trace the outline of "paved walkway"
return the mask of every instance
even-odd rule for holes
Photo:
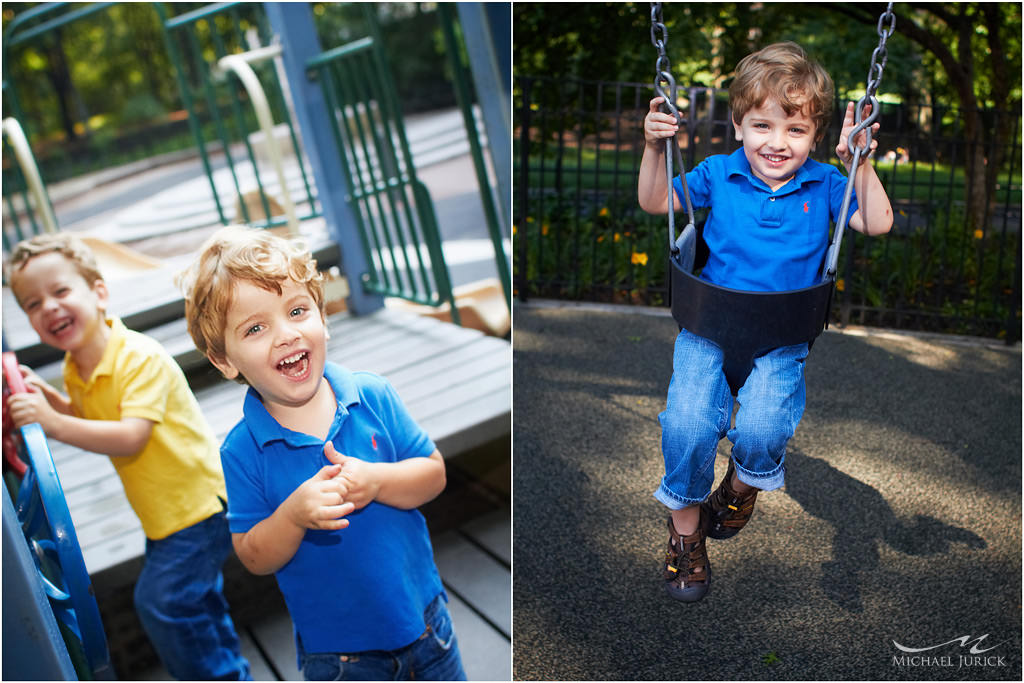
[[[514,677],[520,679],[659,680],[838,679],[1021,680],[1021,350],[945,337],[827,331],[815,345],[807,365],[808,407],[789,449],[786,487],[760,496],[752,523],[735,539],[709,542],[714,585],[702,602],[688,606],[668,599],[659,581],[667,511],[650,496],[663,472],[658,421],[670,375],[675,324],[666,312],[623,308],[558,307],[530,304],[514,309]],[[729,442],[721,442],[716,481],[724,475]],[[911,656],[895,647],[925,648],[955,641]],[[960,646],[960,637],[986,637],[975,646]]]

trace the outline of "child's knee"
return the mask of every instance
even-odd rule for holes
[[[672,444],[676,447],[687,450],[711,443],[717,444],[721,437],[721,428],[717,421],[709,418],[706,410],[697,410],[692,403],[688,405],[682,405],[675,409],[667,409],[658,415],[661,427],[663,444]]]
[[[754,426],[748,425],[742,427],[738,425],[735,431],[734,446],[740,447],[744,452],[761,453],[774,456],[784,453],[788,442],[795,432],[790,426],[776,422]]]

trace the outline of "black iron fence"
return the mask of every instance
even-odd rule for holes
[[[852,230],[844,240],[833,316],[837,322],[988,336],[1013,342],[1021,338],[1021,112],[980,112],[987,128],[1005,130],[1008,142],[985,149],[987,159],[1002,158],[984,226],[969,228],[966,168],[971,151],[963,133],[963,120],[956,108],[883,103],[875,167],[889,194],[896,215],[893,230],[884,237],[868,238]],[[669,306],[666,218],[646,215],[636,204],[636,182],[643,146],[642,121],[653,93],[650,84],[598,81],[555,81],[537,76],[516,79],[515,100],[514,285],[518,298],[540,297],[662,306]],[[738,148],[729,117],[727,91],[703,88],[680,89],[687,125],[679,137],[688,170],[709,154],[728,153]],[[846,102],[837,102],[829,133],[811,157],[838,165],[834,152]]]

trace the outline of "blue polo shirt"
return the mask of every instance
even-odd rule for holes
[[[743,150],[739,148],[729,155],[715,155],[707,158],[685,176],[694,207],[712,207],[702,234],[711,253],[700,277],[718,285],[744,291],[781,291],[804,288],[820,282],[821,268],[827,248],[830,224],[838,221],[848,178],[834,166],[808,159],[789,182],[773,192],[766,183],[754,175]],[[673,182],[679,201],[684,204],[681,181],[676,177]],[[851,198],[850,217],[857,209],[856,195]]]
[[[442,590],[425,521],[417,510],[403,510],[373,501],[365,507],[348,515],[351,525],[338,531],[308,530],[294,557],[275,574],[305,652],[356,652],[368,650],[393,650],[414,642],[424,631],[423,611]],[[231,533],[244,533],[271,514],[301,484],[330,463],[323,454],[324,440],[284,428],[268,413],[255,389],[250,388],[243,405],[244,418],[231,430],[220,450],[229,501],[228,519]],[[371,373],[350,371],[328,362],[324,374],[338,402],[328,436],[339,453],[373,462],[393,462],[414,457],[428,457],[436,446],[409,415],[393,387],[385,379]]]

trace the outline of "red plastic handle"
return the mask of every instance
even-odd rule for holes
[[[26,463],[17,455],[17,447],[14,441],[13,433],[13,426],[8,419],[6,401],[4,400],[3,411],[3,457],[19,477],[23,477],[27,469]],[[7,383],[7,389],[4,393],[6,398],[6,393],[22,393],[28,390],[20,370],[16,356],[14,352],[3,352],[2,357],[3,373]]]
[[[23,393],[29,391],[22,376],[16,356],[14,352],[8,351],[3,353],[2,362],[4,375],[11,393]]]

